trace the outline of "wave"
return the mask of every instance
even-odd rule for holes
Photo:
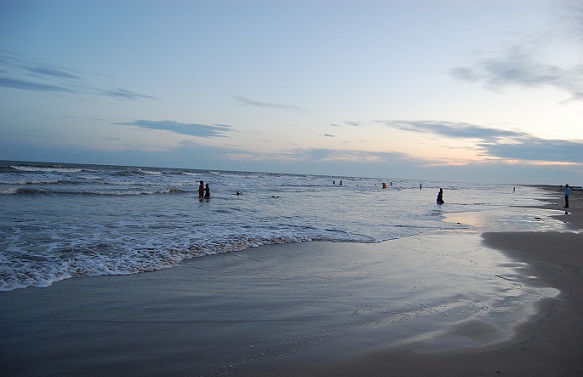
[[[151,190],[141,189],[113,189],[109,190],[97,189],[68,189],[70,190],[65,189],[38,187],[39,188],[29,187],[5,187],[0,189],[0,195],[93,195],[116,196],[154,195],[161,194],[185,194],[191,192],[187,190],[175,188],[168,188]]]
[[[137,171],[142,174],[155,175],[162,175],[162,172],[158,171],[148,170],[139,168]]]
[[[35,179],[27,178],[19,179],[21,178],[15,179],[0,179],[0,185],[21,185],[44,184],[48,184],[69,183],[73,183],[69,180],[52,179],[46,178],[41,178]]]
[[[68,249],[47,256],[21,255],[18,267],[9,269],[0,265],[0,291],[9,291],[21,288],[32,287],[47,287],[56,282],[75,277],[115,275],[127,275],[146,272],[150,272],[173,267],[181,264],[184,260],[212,255],[231,253],[270,244],[279,244],[312,241],[304,237],[281,237],[271,238],[245,237],[227,242],[202,245],[195,244],[183,249],[171,248],[162,250],[153,248],[137,250],[129,246],[121,256],[113,250],[119,250],[119,246],[109,245],[102,243],[81,247],[74,250]]]
[[[0,195],[11,195],[18,194],[18,188],[16,187],[0,187]]]
[[[84,170],[81,168],[68,168],[48,166],[24,166],[14,165],[9,167],[17,171],[30,172],[46,172],[69,173],[78,173]]]

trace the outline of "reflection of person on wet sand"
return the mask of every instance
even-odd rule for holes
[[[201,198],[202,199],[204,195],[204,189],[203,182],[201,179],[198,189],[198,194],[199,198]]]
[[[208,183],[207,183],[205,188],[204,191],[204,198],[210,198],[210,189]]]
[[[436,199],[437,204],[442,205],[440,204],[444,204],[443,195],[443,190],[441,187],[437,196],[437,201]]]

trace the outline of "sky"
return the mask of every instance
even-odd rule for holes
[[[583,185],[583,0],[212,0],[208,1],[148,0],[0,0],[0,160],[11,160],[186,168],[488,183]]]

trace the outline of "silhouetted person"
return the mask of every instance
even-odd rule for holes
[[[208,183],[207,183],[204,190],[204,198],[210,198],[210,189]]]
[[[201,179],[198,189],[198,195],[201,200],[204,196],[204,187],[203,182]]]
[[[438,205],[444,204],[443,195],[443,190],[441,187],[437,196],[437,200],[436,201]]]
[[[566,187],[564,196],[565,200],[565,204],[564,208],[569,208],[569,204],[570,188],[568,184],[567,183],[565,187]]]

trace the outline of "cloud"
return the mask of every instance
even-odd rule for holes
[[[156,99],[155,97],[144,95],[120,88],[114,88],[109,90],[105,90],[101,92],[104,95],[114,98],[119,98],[131,100],[142,99]]]
[[[536,161],[561,162],[583,164],[583,141],[547,140],[536,138],[530,138],[517,143],[510,144],[498,143],[482,143],[478,145],[487,150],[488,154],[502,158],[519,160]]]
[[[87,78],[77,73],[72,69],[64,67],[58,67],[18,54],[5,50],[0,49],[0,87],[12,89],[50,93],[67,93],[81,95],[98,95],[118,99],[134,100],[147,99],[155,99],[155,97],[138,93],[122,88],[118,88],[108,89],[96,87],[92,87],[86,84]]]
[[[36,82],[18,79],[14,79],[10,78],[0,77],[0,87],[23,90],[32,91],[48,92],[63,93],[72,93],[77,92],[70,88],[55,85]]]
[[[506,42],[507,48],[480,54],[472,63],[455,67],[450,70],[450,74],[459,80],[482,83],[491,90],[502,90],[509,87],[532,88],[540,88],[549,87],[566,92],[571,96],[561,103],[583,100],[583,66],[576,52],[581,49],[581,37],[583,37],[583,2],[576,0],[564,0],[552,5],[550,10],[553,21],[549,28],[523,35],[517,40]],[[558,54],[552,51],[563,51]]]
[[[454,67],[450,72],[453,76],[461,80],[485,83],[490,89],[497,90],[513,86],[526,88],[547,87],[553,87],[570,93],[573,98],[580,97],[583,90],[583,69],[580,65],[572,68],[564,68],[540,61],[531,53],[526,51],[520,47],[514,46],[505,51],[478,59],[473,66]]]
[[[38,74],[42,76],[47,76],[68,79],[74,80],[78,80],[82,78],[81,77],[65,71],[52,68],[44,67],[25,67],[27,66],[21,67],[33,73]]]
[[[411,120],[409,121],[399,120],[387,121],[381,122],[388,126],[397,129],[408,131],[433,134],[445,137],[473,139],[481,139],[487,141],[493,141],[504,138],[514,138],[519,139],[527,136],[527,134],[518,132],[485,127],[461,122],[432,121],[430,120]]]
[[[358,127],[362,126],[366,123],[363,122],[349,121],[341,123],[336,123],[330,124],[330,126],[337,127],[346,127],[344,126]]]
[[[231,96],[234,100],[244,105],[265,108],[269,108],[289,110],[296,111],[306,112],[309,110],[294,105],[290,105],[273,103],[254,101],[241,96]]]
[[[227,125],[211,125],[195,124],[181,123],[173,121],[159,121],[138,120],[128,123],[120,123],[118,124],[136,126],[141,128],[168,131],[180,134],[205,138],[218,137],[226,137],[225,133],[232,131],[232,127]]]
[[[410,132],[424,133],[449,138],[476,140],[476,145],[483,150],[483,155],[496,158],[518,160],[575,163],[583,163],[583,140],[548,140],[535,137],[527,133],[498,129],[465,123],[430,121],[410,121],[396,120],[381,122],[386,126]]]
[[[338,163],[373,164],[392,163],[396,161],[408,161],[413,164],[420,166],[426,162],[403,153],[353,150],[343,149],[315,148],[302,148],[290,149],[277,152],[271,152],[251,151],[243,149],[219,147],[224,150],[221,153],[222,156],[234,161],[251,161],[258,162],[262,161],[277,162],[288,162],[316,164]]]
[[[479,58],[472,66],[459,66],[450,70],[450,74],[459,80],[471,82],[481,82],[489,89],[496,91],[511,87],[528,88],[541,88],[548,87],[560,90],[571,95],[563,103],[583,100],[583,64],[567,68],[540,61],[531,53],[524,51],[519,47],[514,47],[488,57]]]
[[[291,152],[294,155],[302,156],[302,160],[306,162],[315,163],[348,162],[360,164],[377,163],[392,163],[396,161],[406,161],[404,160],[421,162],[420,160],[411,157],[403,153],[354,150],[333,149],[321,148],[316,148],[312,149],[298,149]]]
[[[580,42],[583,37],[583,3],[579,0],[564,0],[557,3],[556,6],[558,10],[558,15],[556,24],[554,26],[564,32],[564,36],[568,38],[572,38],[578,42]]]

